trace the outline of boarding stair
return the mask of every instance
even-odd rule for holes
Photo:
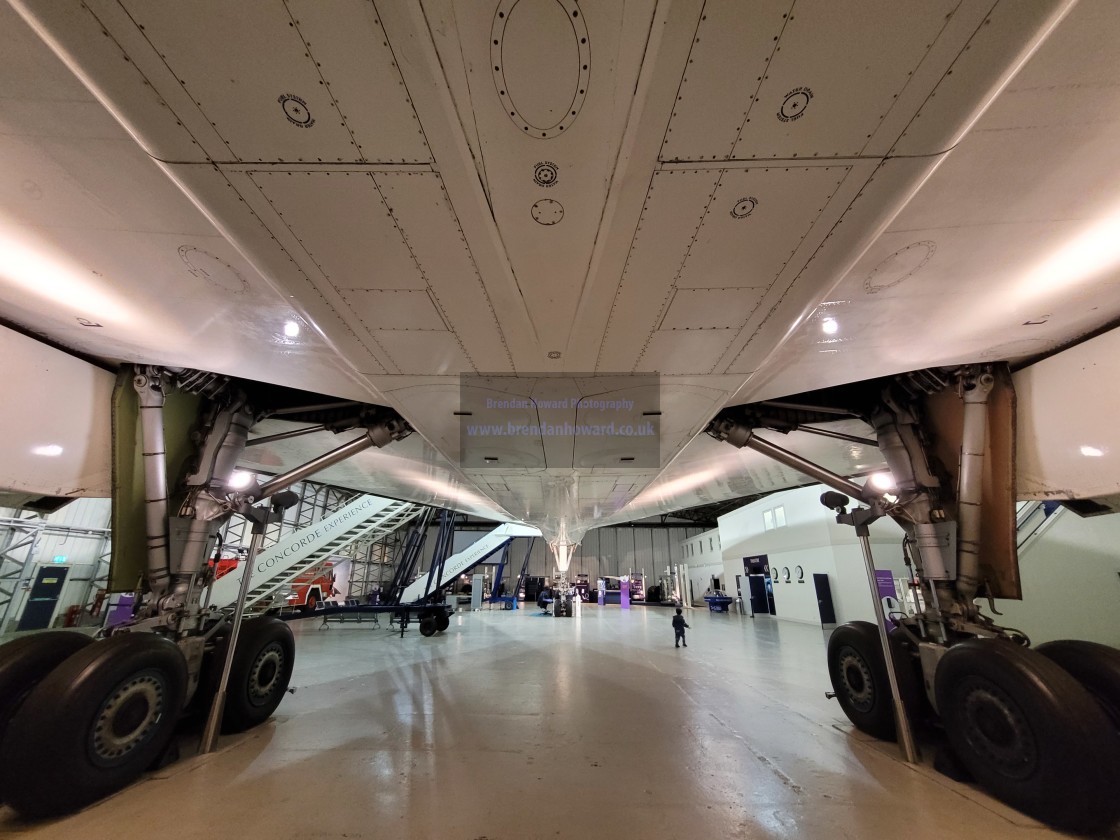
[[[447,557],[438,577],[431,574],[419,577],[404,589],[399,603],[413,603],[423,600],[446,584],[453,581],[504,548],[516,537],[537,537],[541,534],[537,528],[516,523],[504,523],[485,535],[462,551]]]
[[[359,540],[376,540],[399,529],[420,514],[424,506],[363,494],[331,514],[305,527],[285,534],[272,546],[259,552],[253,564],[252,586],[246,600],[246,609],[271,602],[273,595],[299,577]],[[210,587],[209,605],[220,608],[228,606],[236,600],[245,563],[240,563],[238,568],[214,582]]]
[[[1059,516],[1064,513],[1064,508],[1054,502],[1025,501],[1017,503],[1016,520],[1016,533],[1017,551],[1022,552],[1037,542],[1043,533],[1050,528]]]

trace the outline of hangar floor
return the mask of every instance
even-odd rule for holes
[[[689,648],[673,649],[669,610],[588,607],[578,619],[550,619],[533,610],[460,613],[444,635],[425,639],[412,629],[403,640],[365,622],[318,630],[318,620],[297,621],[296,695],[286,698],[272,721],[245,735],[223,739],[218,753],[185,759],[103,802],[65,819],[36,824],[19,822],[8,809],[0,809],[0,835],[28,838],[108,837],[138,831],[170,838],[439,838],[461,840],[585,837],[698,838],[859,838],[906,836],[909,840],[1060,836],[967,786],[952,782],[927,766],[911,767],[899,760],[897,748],[855,735],[836,703],[825,699],[824,636],[820,628],[695,610],[690,615]]]

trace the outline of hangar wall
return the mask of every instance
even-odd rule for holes
[[[1020,553],[1020,569],[1024,596],[1022,601],[998,600],[995,607],[1004,615],[996,618],[1003,624],[1021,629],[1028,634],[1034,644],[1057,639],[1081,639],[1120,647],[1120,515],[1112,514],[1083,518],[1067,510],[1059,509],[1053,517],[1053,522],[1039,538],[1025,546]]]
[[[875,619],[861,551],[853,528],[836,524],[833,515],[818,502],[826,487],[815,485],[772,495],[720,517],[718,521],[727,586],[733,590],[736,575],[744,575],[743,557],[767,555],[772,574],[776,616],[780,620],[821,624],[813,580],[814,573],[828,576],[838,622]],[[890,520],[880,520],[871,526],[872,548],[877,568],[891,570],[895,578],[906,575],[901,549],[902,530]],[[803,578],[799,583],[796,574],[797,566],[802,566]],[[784,569],[790,569],[790,580],[785,580]]]

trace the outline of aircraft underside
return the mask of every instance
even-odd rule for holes
[[[267,720],[284,696],[296,651],[284,624],[205,604],[217,529],[236,512],[262,528],[290,502],[285,488],[305,475],[348,488],[541,529],[560,571],[588,529],[820,481],[832,489],[821,501],[861,537],[872,519],[889,515],[905,530],[918,612],[839,627],[828,647],[835,696],[858,729],[914,747],[910,729],[931,722],[945,730],[957,763],[996,796],[1063,829],[1098,831],[1120,817],[1120,652],[1071,639],[1037,647],[983,604],[1020,595],[1012,510],[1017,498],[1077,500],[1106,512],[1120,499],[1116,411],[1120,190],[1120,17],[1110,0],[756,0],[646,0],[581,5],[577,0],[245,0],[12,0],[0,6],[0,161],[8,188],[0,194],[0,345],[11,390],[33,400],[0,418],[0,489],[7,498],[113,496],[114,577],[140,596],[132,619],[96,640],[51,631],[0,648],[0,797],[26,815],[61,814],[121,788],[162,757],[184,709],[209,710],[207,739]],[[886,492],[855,480],[888,470],[895,487]],[[252,470],[259,483],[235,489],[234,469]]]

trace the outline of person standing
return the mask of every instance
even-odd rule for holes
[[[672,625],[674,629],[675,637],[675,647],[679,647],[682,643],[687,648],[687,643],[685,640],[685,629],[690,627],[686,622],[683,616],[681,608],[677,608],[676,613],[672,620]]]

